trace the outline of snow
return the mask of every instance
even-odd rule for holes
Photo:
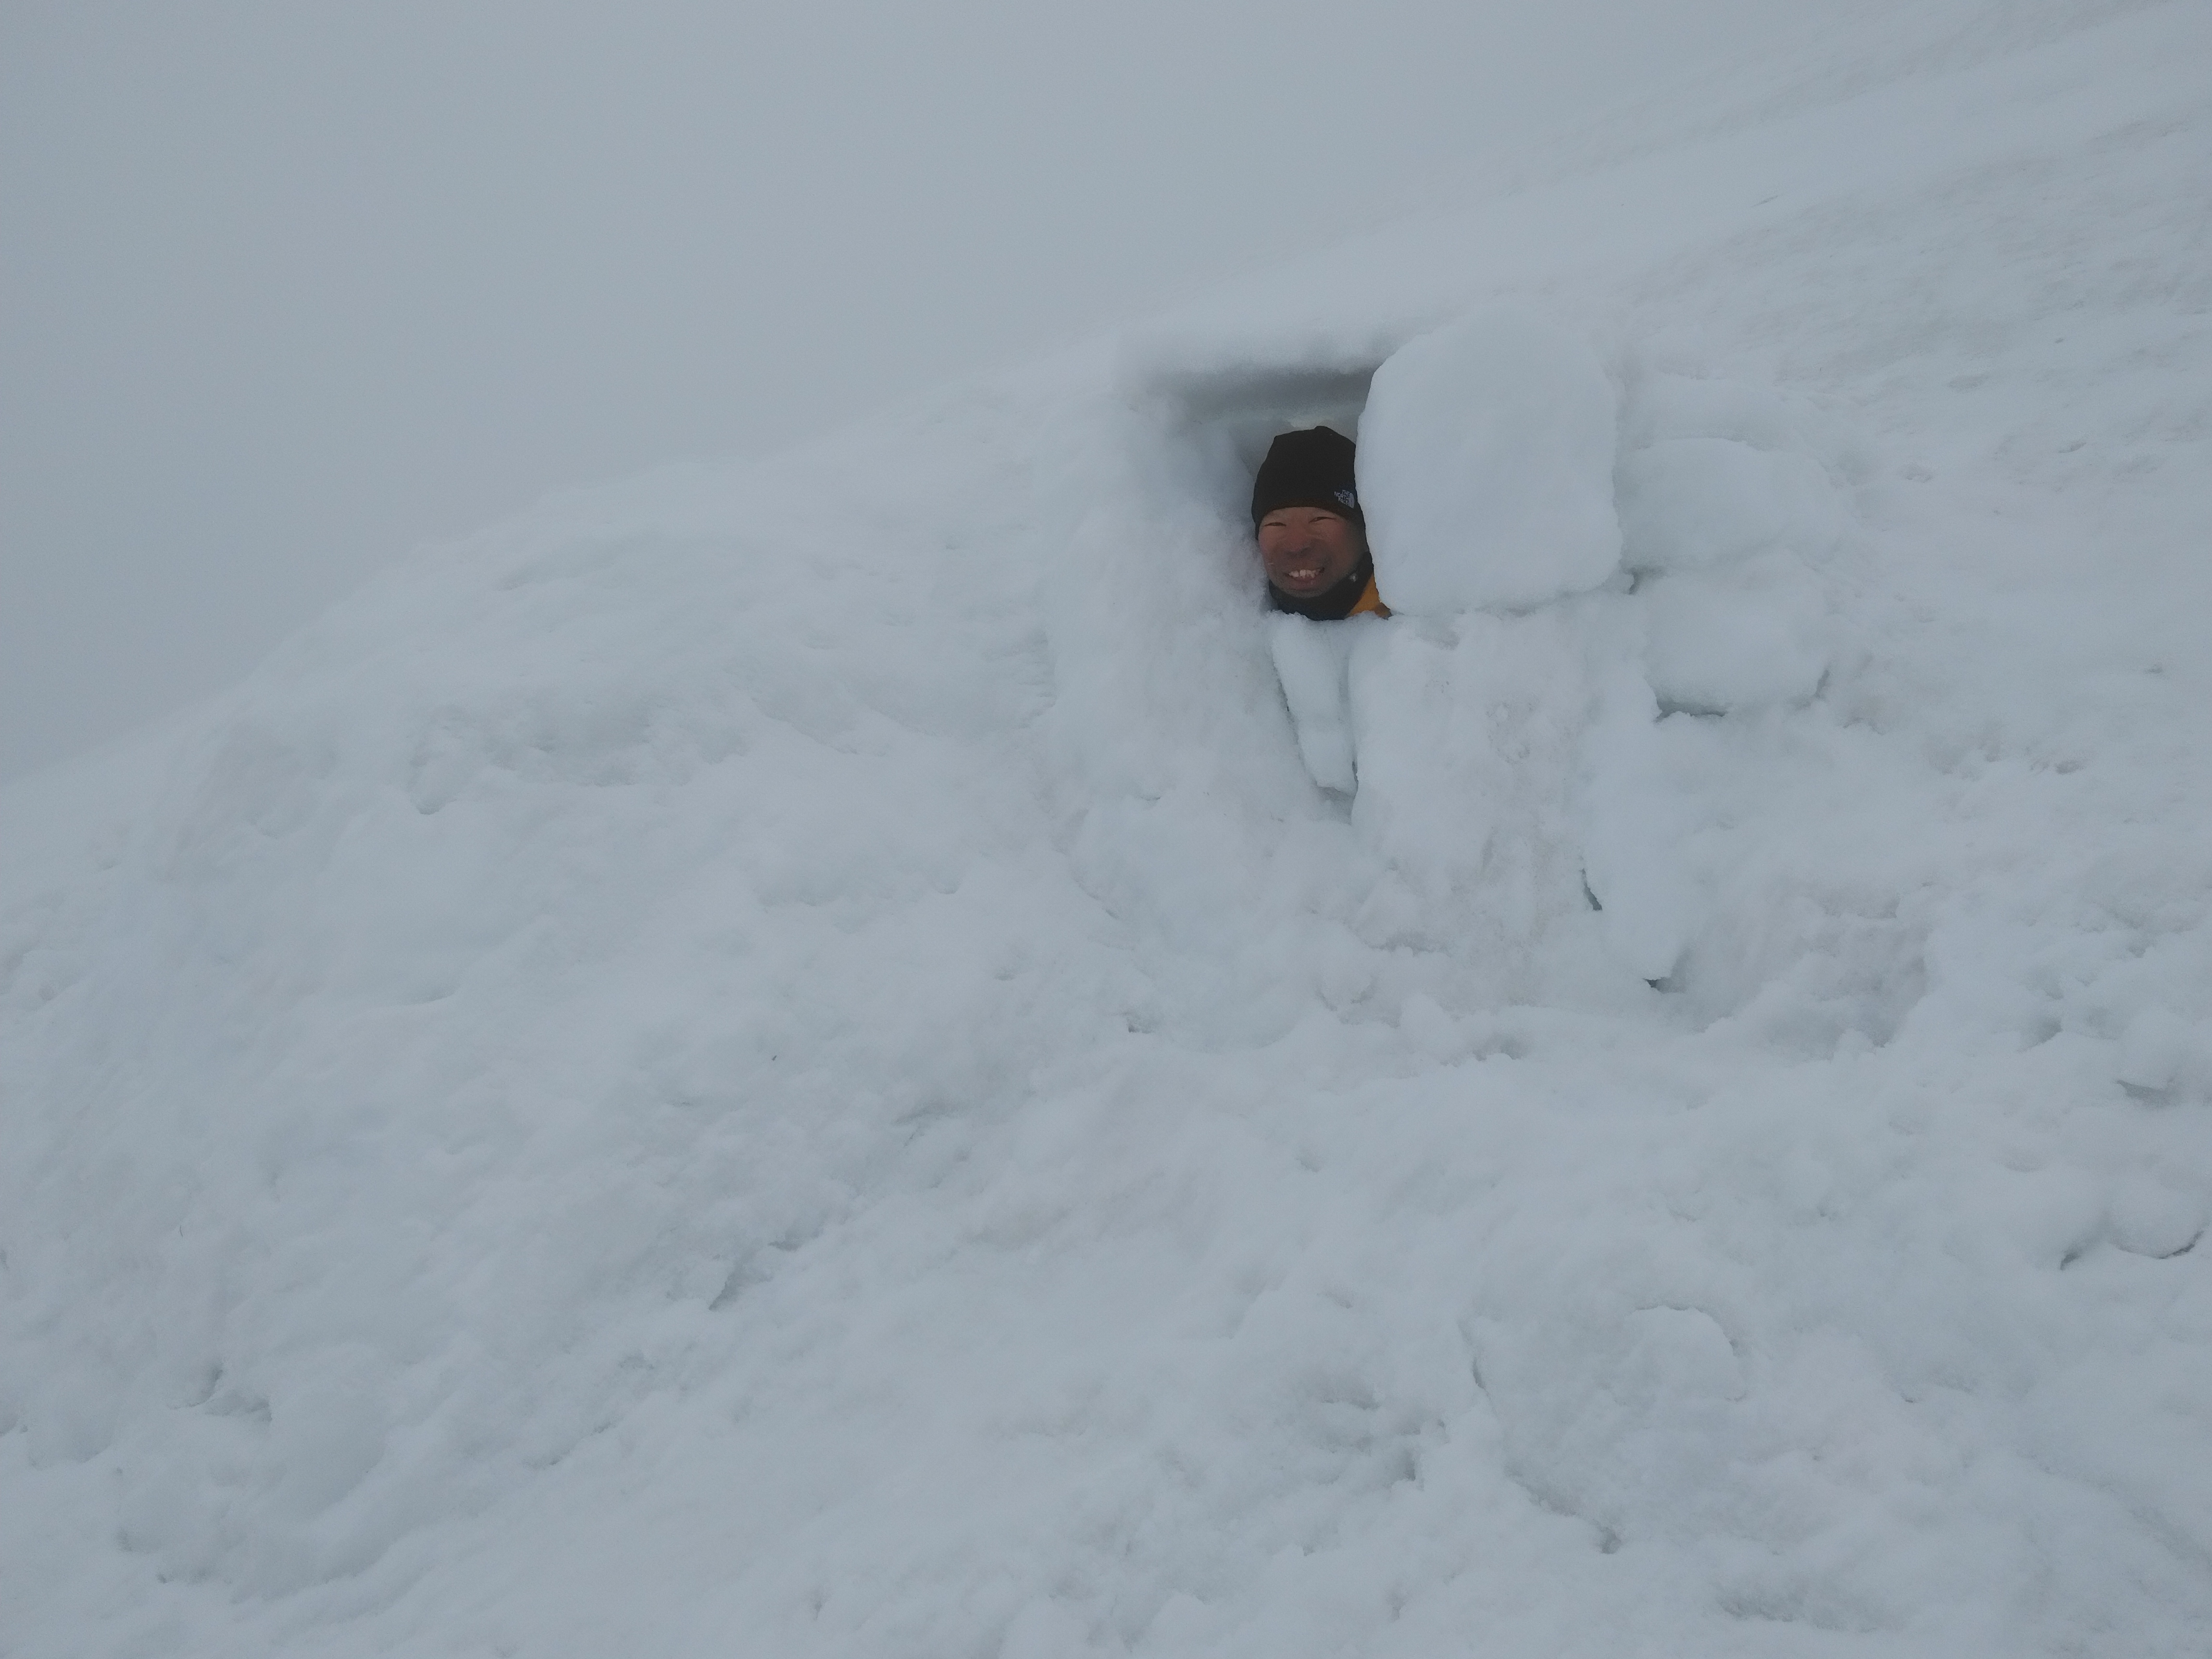
[[[2212,842],[2204,635],[2212,336],[2201,188],[2212,131],[2201,7],[2052,3],[1929,14],[1818,62],[1778,66],[1474,201],[758,468],[679,470],[567,501],[419,558],[337,609],[216,703],[0,799],[0,1646],[12,1654],[2193,1654],[2212,1612]],[[1564,398],[1571,356],[1606,380],[1624,563],[1329,628],[1265,613],[1241,500],[1270,429],[1343,418],[1371,454],[1394,353],[1499,313],[1545,319],[1553,372],[1440,388],[1453,399]]]
[[[1735,440],[1706,437],[1664,439],[1632,452],[1621,462],[1620,486],[1630,568],[1640,571],[1683,571],[1739,562],[1782,548],[1818,556],[1833,549],[1840,532],[1830,480],[1812,457],[1802,453],[1766,452]]]
[[[1566,331],[1528,314],[1486,310],[1406,343],[1376,369],[1361,427],[1358,465],[1361,500],[1373,544],[1378,586],[1395,612],[1433,617],[1475,610],[1522,610],[1600,585],[1618,567],[1622,541],[1613,490],[1618,394],[1593,351]]]
[[[1271,653],[1304,765],[1317,786],[1348,796],[1357,792],[1358,776],[1348,682],[1349,656],[1353,641],[1376,622],[1366,617],[1348,618],[1339,623],[1322,623],[1293,614],[1280,614],[1269,620]]]
[[[1826,630],[1828,601],[1823,585],[1802,559],[1786,548],[1725,571],[1692,571],[1661,576],[1638,590],[1648,629],[1644,659],[1650,684],[1662,707],[1705,714],[1722,714],[1808,698],[1816,691],[1826,669]]]
[[[1620,581],[1624,541],[1615,502],[1628,520],[1629,605],[1567,606],[1575,630],[1596,630],[1569,650],[1597,673],[1640,659],[1642,683],[1611,688],[1640,710],[1723,714],[1811,698],[1829,671],[1831,592],[1816,568],[1838,550],[1844,520],[1826,464],[1756,388],[1664,375],[1637,376],[1626,409],[1591,350],[1563,331],[1523,315],[1489,312],[1407,343],[1375,371],[1360,462],[1379,587],[1397,614],[1465,627],[1467,612],[1508,619]],[[1322,788],[1352,794],[1361,769],[1348,665],[1358,629],[1309,628],[1280,617],[1273,623],[1273,653],[1306,769]],[[1491,712],[1561,671],[1522,658],[1507,680],[1475,689],[1453,728],[1428,734],[1438,754],[1468,753],[1498,740],[1480,729]],[[1425,811],[1468,827],[1484,821],[1492,794],[1552,799],[1559,790],[1499,776],[1456,799],[1432,787],[1433,762],[1413,768]],[[1589,728],[1607,757],[1594,761],[1598,795],[1618,795],[1608,780],[1621,769],[1646,771],[1614,720],[1562,709],[1567,726]],[[1401,685],[1379,699],[1366,725],[1391,742],[1411,709],[1455,696],[1439,682],[1426,695]],[[1752,434],[1778,447],[1710,434],[1717,428]],[[1639,945],[1628,953],[1638,961],[1679,954]],[[1613,465],[1622,432],[1635,447]]]

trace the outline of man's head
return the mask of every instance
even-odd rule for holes
[[[1282,434],[1275,439],[1255,478],[1252,502],[1255,532],[1269,581],[1283,592],[1297,599],[1312,599],[1337,586],[1357,570],[1368,550],[1355,480],[1353,443],[1331,428],[1319,427]]]

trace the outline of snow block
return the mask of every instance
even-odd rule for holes
[[[1579,793],[1583,876],[1590,897],[1600,906],[1600,930],[1610,957],[1646,981],[1658,981],[1674,973],[1698,926],[1704,904],[1685,863],[1682,848],[1696,831],[1695,796],[1670,771],[1668,729],[1660,726],[1652,692],[1631,666],[1620,664],[1608,675],[1583,749]]]
[[[1372,618],[1351,618],[1340,623],[1318,623],[1297,615],[1283,614],[1271,618],[1270,641],[1273,657],[1296,731],[1301,757],[1314,781],[1322,787],[1350,794],[1356,787],[1354,750],[1346,690],[1346,660],[1352,637]]]
[[[1544,986],[1616,983],[1587,902],[1574,802],[1585,735],[1597,697],[1593,669],[1613,649],[1628,654],[1587,599],[1509,617],[1473,612],[1451,623],[1395,619],[1360,629],[1349,651],[1347,675],[1359,784],[1351,817],[1360,846],[1386,872],[1360,906],[1360,937],[1382,949],[1454,952],[1462,994],[1517,1000],[1540,996]]]
[[[1596,357],[1579,341],[1535,319],[1500,311],[1480,314],[1407,343],[1376,370],[1361,424],[1358,472],[1382,596],[1395,612],[1441,617],[1474,611],[1523,611],[1600,585],[1617,569],[1623,540],[1613,500],[1619,398]]]
[[[1683,571],[1649,580],[1635,595],[1646,619],[1645,671],[1662,706],[1702,713],[1719,713],[1803,701],[1814,694],[1827,668],[1827,596],[1823,584],[1796,555],[1782,551],[1723,569]]]
[[[1765,450],[1726,438],[1678,438],[1654,443],[1624,457],[1619,474],[1619,511],[1625,542],[1625,562],[1634,570],[1679,570],[1714,567],[1785,547],[1816,557],[1834,547],[1842,529],[1833,489],[1821,464],[1803,452]]]

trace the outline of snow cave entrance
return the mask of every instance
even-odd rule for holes
[[[1255,475],[1273,438],[1285,431],[1325,425],[1357,441],[1376,364],[1347,369],[1254,366],[1164,387],[1177,405],[1176,439],[1190,449],[1202,470],[1201,493],[1226,519],[1245,520]]]
[[[1759,387],[1612,361],[1547,319],[1492,310],[1416,337],[1371,364],[1242,366],[1164,383],[1182,483],[1237,534],[1239,587],[1253,591],[1247,509],[1254,472],[1277,433],[1319,423],[1352,437],[1378,587],[1393,616],[1322,623],[1271,613],[1264,630],[1301,759],[1316,786],[1343,804],[1359,840],[1392,875],[1390,943],[1458,952],[1473,942],[1523,965],[1521,989],[1589,973],[1592,949],[1646,982],[1673,987],[1700,930],[1714,874],[1698,868],[1700,779],[1714,770],[1715,726],[1803,706],[1820,693],[1833,650],[1828,568],[1844,523],[1836,480],[1801,411]]]

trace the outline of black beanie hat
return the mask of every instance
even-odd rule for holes
[[[1364,523],[1355,478],[1355,446],[1351,440],[1325,426],[1283,433],[1274,439],[1255,477],[1251,505],[1255,531],[1267,514],[1285,507],[1313,507],[1340,514],[1357,523]]]

